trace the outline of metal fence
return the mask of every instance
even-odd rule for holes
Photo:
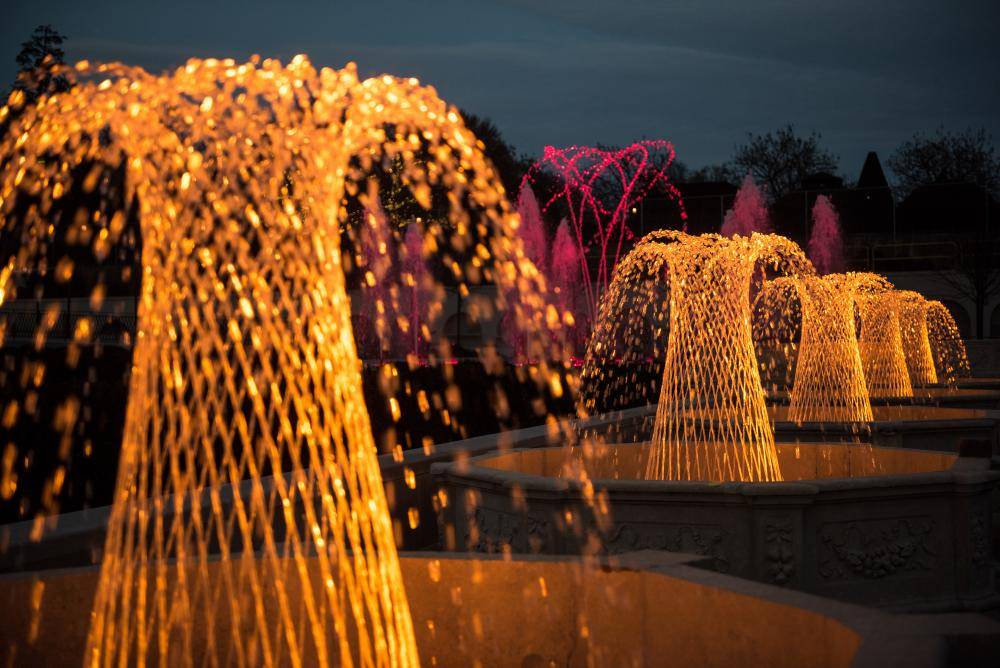
[[[37,301],[15,301],[0,307],[0,326],[4,333],[4,343],[25,343],[33,341],[41,334],[48,343],[63,343],[75,340],[113,345],[131,346],[134,341],[137,324],[137,315],[134,308],[117,308],[109,310],[96,310],[89,308],[74,307],[72,300],[41,300]]]

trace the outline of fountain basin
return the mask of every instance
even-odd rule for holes
[[[629,666],[660,665],[667,656],[678,665],[720,666],[755,665],[834,668],[929,668],[965,662],[986,664],[1000,638],[1000,623],[974,614],[897,616],[696,568],[696,557],[646,551],[603,560],[586,569],[576,558],[523,556],[511,559],[435,553],[401,554],[400,565],[409,600],[418,651],[423,665],[482,665],[516,668],[562,665]],[[10,616],[0,630],[0,660],[5,665],[79,666],[82,660],[91,600],[97,583],[95,568],[30,573],[0,578],[0,601],[10,610],[24,610],[24,614]],[[315,558],[306,562],[310,577],[319,578]],[[39,606],[33,613],[26,604],[40,589]],[[268,614],[275,613],[276,603],[267,600]]]
[[[649,444],[641,444],[589,446],[568,449],[572,457],[585,463],[597,492],[606,494],[610,518],[601,528],[579,482],[558,476],[567,457],[567,448],[534,448],[477,457],[467,462],[433,466],[432,473],[449,501],[438,522],[444,547],[481,552],[579,553],[586,549],[588,537],[599,536],[598,551],[611,554],[643,549],[689,552],[705,556],[710,567],[718,571],[868,605],[907,610],[950,610],[982,607],[995,603],[993,572],[990,563],[992,528],[991,496],[1000,479],[986,458],[960,458],[950,454],[843,444],[787,444],[777,446],[785,483],[724,483],[639,480]]]
[[[821,443],[840,442],[867,443],[882,447],[940,451],[958,454],[963,441],[988,442],[994,454],[1000,455],[1000,412],[994,411],[907,405],[877,405],[872,407],[874,420],[870,422],[822,421],[795,422],[789,419],[789,407],[784,405],[769,405],[767,410],[777,441],[781,443]],[[644,422],[633,418],[629,430],[623,430],[624,441],[637,442],[651,438],[656,406],[647,407]],[[691,413],[690,420],[712,420],[711,416],[704,413]]]
[[[964,389],[973,389],[1000,390],[1000,377],[983,376],[981,377],[974,376],[957,380],[958,387]]]
[[[995,387],[985,382],[980,385],[973,384],[963,385],[957,388],[937,387],[914,387],[914,395],[909,397],[871,397],[870,401],[873,407],[886,406],[936,407],[951,409],[970,409],[989,410],[1000,409],[1000,387]],[[790,396],[787,390],[776,390],[768,393],[768,402],[775,405],[788,405]]]
[[[788,406],[769,406],[768,411],[774,427],[776,440],[780,442],[841,442],[860,441],[883,447],[930,450],[958,453],[962,441],[989,441],[994,454],[1000,454],[1000,413],[981,410],[905,405],[874,405],[872,409],[874,420],[869,423],[827,422],[795,422],[788,419]]]

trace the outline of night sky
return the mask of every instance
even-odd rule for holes
[[[802,131],[821,131],[825,146],[840,156],[841,172],[855,179],[867,150],[877,150],[884,160],[898,144],[917,131],[985,127],[1000,141],[1000,41],[994,36],[1000,22],[998,0],[802,0],[650,1],[533,0],[496,2],[415,0],[342,2],[263,2],[252,0],[155,3],[144,0],[7,0],[0,25],[0,84],[13,80],[18,47],[38,23],[49,23],[68,36],[67,59],[120,60],[156,71],[176,66],[190,56],[247,58],[254,53],[286,59],[306,52],[315,64],[339,67],[353,59],[365,75],[387,72],[432,83],[446,100],[494,121],[518,151],[538,154],[545,144],[625,143],[642,137],[672,139],[682,160],[692,168],[728,159],[746,133],[770,130],[791,121]]]

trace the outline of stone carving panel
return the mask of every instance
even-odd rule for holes
[[[767,521],[764,526],[764,552],[765,578],[768,582],[779,585],[787,584],[795,573],[796,561],[793,539],[792,523],[789,518],[775,518]]]
[[[619,524],[611,529],[603,542],[603,551],[608,554],[617,554],[646,549],[688,553],[711,557],[714,569],[721,572],[728,572],[730,564],[726,548],[725,533],[718,525],[682,525],[658,524],[654,525],[628,524]]]
[[[903,573],[930,572],[934,569],[937,557],[935,549],[934,524],[930,517],[921,516],[863,521],[825,523],[821,528],[818,542],[820,548],[819,575],[826,580],[868,580],[884,578]]]
[[[523,552],[526,546],[530,552],[544,552],[549,542],[549,522],[532,515],[515,515],[491,509],[477,507],[474,514],[475,541],[470,548],[473,552],[496,553],[508,549],[513,552]]]

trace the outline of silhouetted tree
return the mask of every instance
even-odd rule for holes
[[[718,163],[720,164],[707,165],[688,173],[686,182],[692,183],[713,182],[730,183],[735,185],[740,183],[741,179],[736,169],[729,163]]]
[[[71,86],[69,79],[62,74],[54,72],[55,66],[64,64],[64,53],[61,47],[66,37],[49,25],[40,25],[34,31],[28,40],[22,43],[21,49],[16,58],[19,69],[17,77],[11,88],[24,92],[29,104],[38,99],[41,95],[67,91]]]
[[[775,200],[798,187],[806,177],[819,172],[835,172],[837,168],[837,156],[820,147],[821,135],[814,132],[807,136],[798,136],[791,124],[772,132],[759,135],[749,134],[746,144],[737,146],[733,161],[738,173],[751,173],[757,182],[765,185],[769,195]]]
[[[984,188],[996,197],[1000,192],[1000,159],[995,150],[992,138],[984,129],[950,132],[939,127],[934,135],[917,134],[897,148],[887,163],[894,174],[898,188],[904,195],[923,185],[954,183],[973,183]]]
[[[517,195],[523,174],[531,163],[529,159],[517,157],[514,147],[504,139],[500,130],[491,120],[460,109],[461,116],[466,125],[484,145],[484,152],[495,168],[507,193],[508,199],[513,200]]]
[[[961,237],[956,240],[958,248],[954,270],[938,272],[941,280],[949,285],[955,293],[973,302],[975,313],[975,337],[981,339],[984,335],[986,305],[994,295],[1000,294],[1000,242],[985,231],[981,233]]]

